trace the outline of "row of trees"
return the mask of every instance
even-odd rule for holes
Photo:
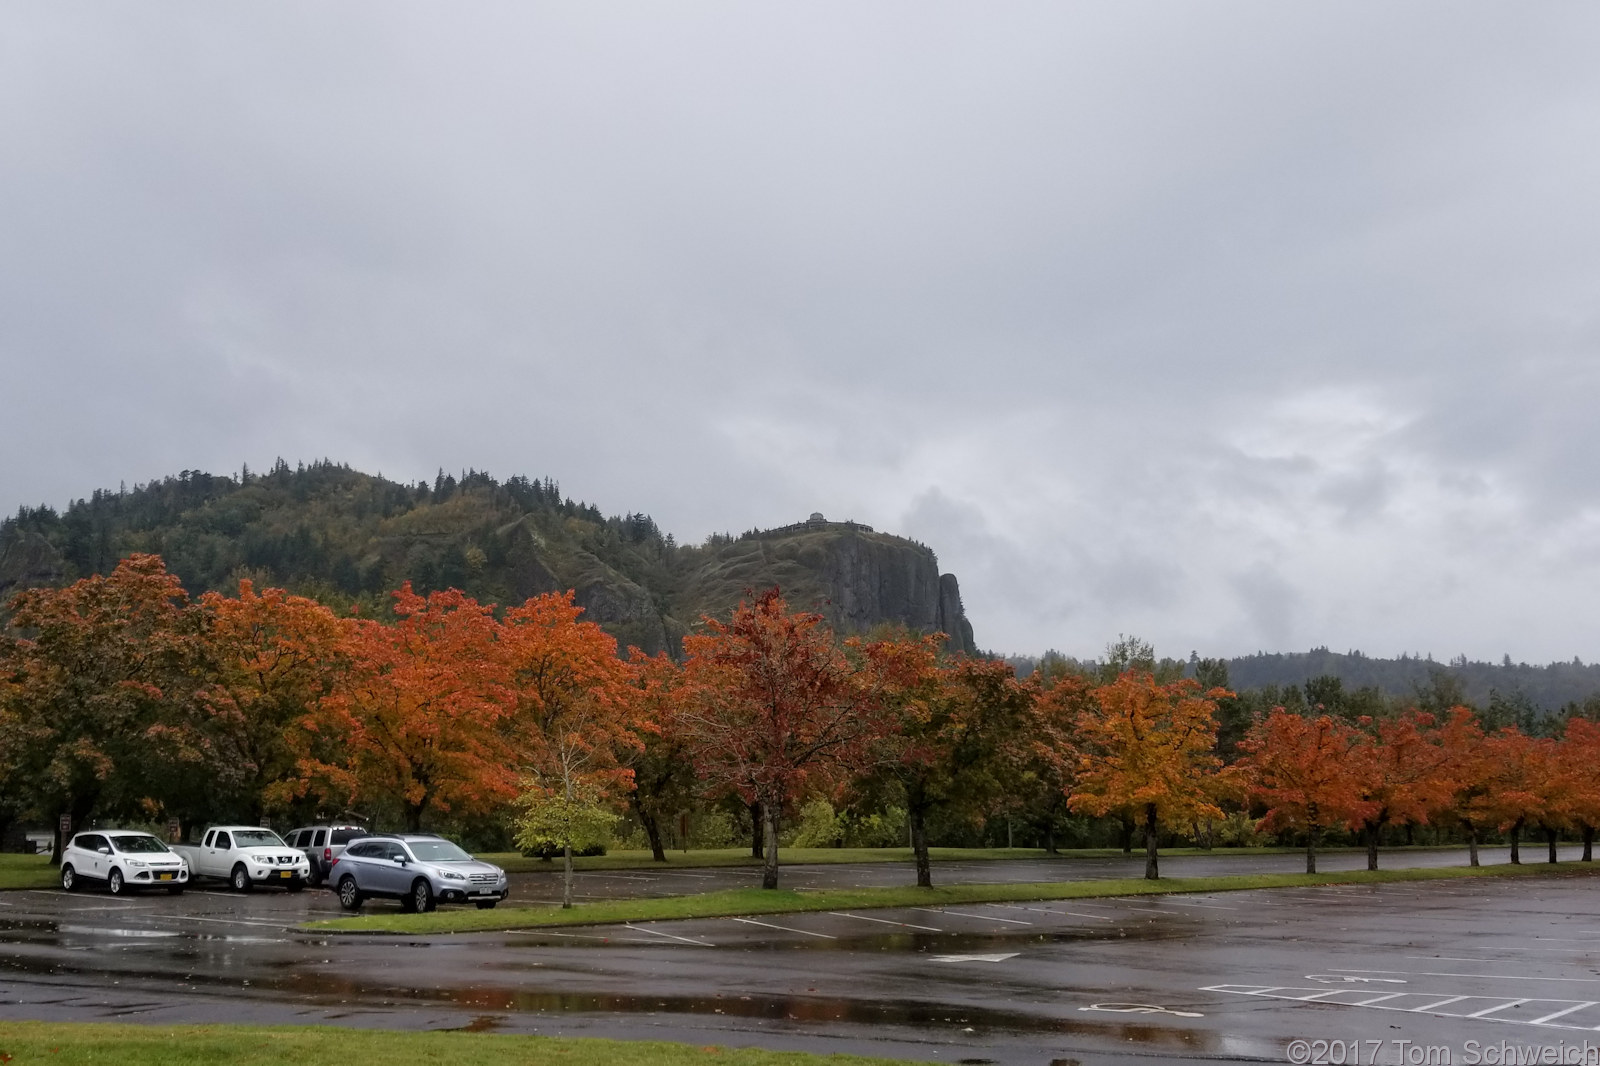
[[[417,830],[429,825],[471,830],[514,823],[522,845],[555,844],[567,857],[569,904],[572,845],[629,809],[662,859],[662,825],[683,809],[731,796],[761,825],[764,886],[777,886],[779,827],[809,797],[905,811],[920,885],[931,884],[928,826],[935,820],[1054,816],[1066,810],[1144,828],[1148,877],[1159,876],[1157,842],[1163,829],[1199,828],[1251,807],[1272,830],[1305,835],[1310,870],[1321,833],[1336,826],[1366,833],[1373,865],[1383,826],[1449,821],[1474,844],[1484,829],[1574,826],[1592,841],[1600,800],[1592,775],[1600,727],[1575,718],[1562,738],[1532,738],[1512,729],[1487,734],[1470,711],[1349,719],[1276,709],[1253,720],[1230,764],[1219,754],[1217,713],[1234,695],[1191,679],[1162,677],[1136,656],[1118,656],[1100,670],[1044,669],[1022,682],[1004,661],[941,654],[941,638],[892,631],[838,641],[816,614],[790,611],[774,589],[683,641],[683,661],[619,650],[564,594],[543,595],[502,611],[449,589],[420,597],[407,586],[394,593],[393,622],[337,614],[317,602],[273,589],[189,598],[157,556],[130,556],[109,575],[15,596],[0,658],[0,817],[179,819],[181,823],[358,812]]]

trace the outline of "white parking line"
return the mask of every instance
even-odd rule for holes
[[[792,927],[788,927],[741,917],[734,917],[732,921],[761,926],[772,929],[797,933],[805,935],[833,940],[838,938],[831,935]]]
[[[969,917],[982,920],[1030,926],[1035,923],[1026,921],[993,916],[929,908],[920,908],[911,908],[919,912],[948,914],[954,916]]]
[[[1422,976],[1461,977],[1488,980],[1511,980],[1568,983],[1600,983],[1600,978],[1575,978],[1541,977],[1450,972],[1406,971],[1334,968],[1329,967],[1330,972],[1349,973],[1388,974]],[[1498,960],[1480,960],[1484,961],[1500,961]]]
[[[1480,1018],[1499,1011],[1518,1006],[1528,1002],[1528,999],[1524,998],[1507,1001],[1496,1006],[1469,1014],[1465,1017],[1472,1018]]]
[[[851,918],[901,927],[933,932],[944,932],[938,928],[899,922],[895,921],[864,916],[843,912],[827,912],[833,916]]]
[[[1563,1009],[1532,1020],[1531,1024],[1541,1024],[1591,1006],[1597,1005],[1597,1001],[1584,1001]]]
[[[712,947],[715,946],[702,940],[684,937],[645,927],[636,926],[625,923],[624,927],[634,931],[649,933],[655,935],[669,938],[696,946]]]
[[[1174,905],[1186,906],[1210,909],[1239,910],[1239,908],[1207,903],[1201,903],[1183,900],[1179,900],[1167,898],[1160,898],[1156,902]]]
[[[1414,1008],[1410,1008],[1410,1012],[1414,1012],[1421,1013],[1433,1011],[1437,1008],[1465,1000],[1472,997],[1463,995],[1451,997],[1432,1003]]]
[[[582,934],[559,932],[544,930],[513,930],[509,932],[521,935],[540,937],[546,936],[577,939],[588,939],[622,943],[654,943],[656,942],[643,939],[602,936],[598,934]]]

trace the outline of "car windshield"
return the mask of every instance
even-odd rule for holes
[[[457,861],[470,861],[472,857],[456,845],[447,841],[440,840],[436,841],[408,841],[409,847],[420,861],[440,862]]]
[[[235,847],[270,846],[285,846],[280,838],[273,832],[266,830],[239,830],[234,832]]]
[[[141,834],[129,834],[109,837],[116,851],[127,853],[164,853],[169,851],[166,845],[158,839],[152,836]]]

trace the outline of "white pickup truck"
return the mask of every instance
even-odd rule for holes
[[[171,849],[185,857],[192,878],[208,877],[227,880],[236,891],[248,891],[256,885],[274,884],[282,886],[291,892],[299,892],[307,883],[310,871],[309,862],[303,852],[287,846],[272,830],[248,826],[221,826],[208,829],[199,845],[173,844]]]

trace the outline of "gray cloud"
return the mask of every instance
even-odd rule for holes
[[[1240,652],[1281,642],[1538,659],[1600,656],[1585,620],[1596,568],[1595,408],[1599,349],[1600,11],[1451,4],[1014,5],[980,14],[956,4],[821,5],[793,11],[714,3],[625,8],[512,5],[34,5],[1,1],[0,362],[7,441],[0,506],[50,502],[175,471],[328,456],[405,479],[463,467],[544,474],[610,510],[646,509],[682,538],[789,521],[816,508],[924,539],[958,575],[983,644],[1093,654],[1120,632],[1137,633],[1171,654]]]

